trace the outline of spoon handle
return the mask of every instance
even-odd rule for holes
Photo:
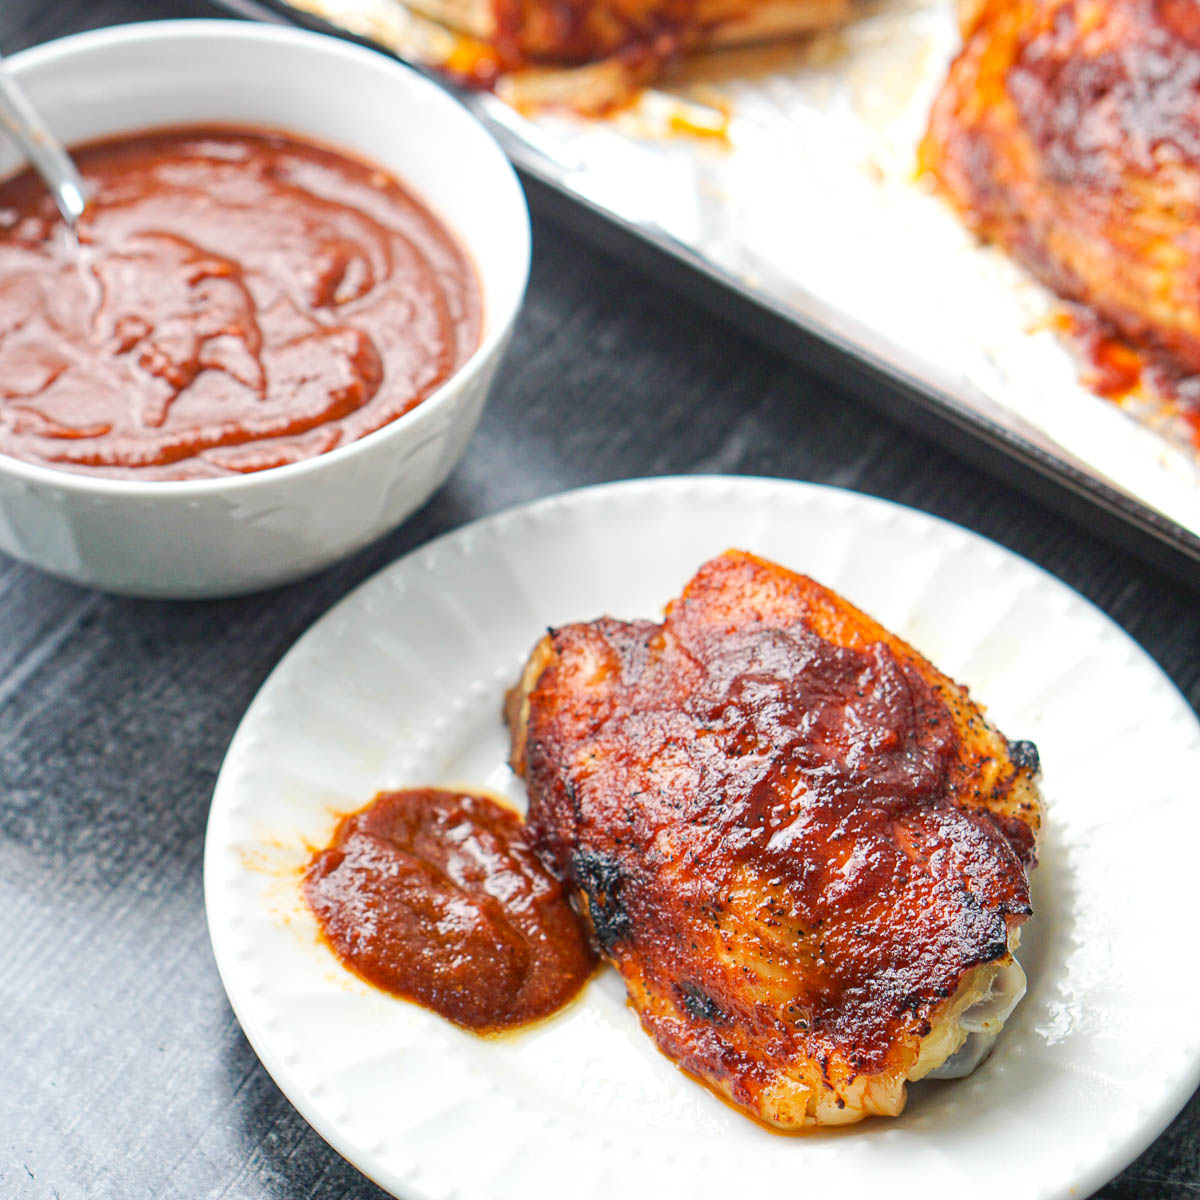
[[[86,186],[74,163],[59,142],[46,127],[23,90],[7,70],[0,55],[0,127],[11,136],[24,152],[30,163],[48,187],[64,220],[73,228],[86,207]]]

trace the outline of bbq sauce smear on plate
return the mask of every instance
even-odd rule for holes
[[[533,1022],[559,1009],[577,993],[596,967],[596,956],[560,882],[537,860],[519,815],[488,798],[433,789],[381,793],[369,806],[342,819],[330,846],[313,857],[304,877],[303,892],[329,945],[344,965],[373,986],[419,1003],[463,1027],[485,1034]]]
[[[447,230],[393,178],[368,164],[288,136],[220,127],[188,127],[98,142],[74,152],[91,194],[75,245],[41,182],[27,171],[0,185],[0,452],[37,464],[140,481],[198,479],[264,470],[321,454],[373,432],[416,406],[457,369],[479,344],[482,300],[474,269]]]

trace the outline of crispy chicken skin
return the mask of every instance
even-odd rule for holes
[[[1003,247],[1062,297],[1085,304],[1134,345],[1163,352],[1182,371],[1200,371],[1200,5],[1193,0],[971,0],[961,8],[964,44],[934,105],[920,161],[974,232]]]
[[[1040,820],[1036,752],[1030,743],[1008,744],[965,693],[898,638],[820,584],[750,555],[732,550],[702,567],[660,623],[606,619],[554,629],[538,644],[508,702],[513,767],[527,779],[531,841],[546,863],[575,889],[599,945],[620,972],[644,1027],[667,1056],[747,1113],[780,1129],[849,1122],[903,1109],[906,1080],[922,1077],[956,1051],[967,1036],[959,1018],[988,994],[1031,910],[1028,883]]]

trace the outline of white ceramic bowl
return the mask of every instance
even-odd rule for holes
[[[522,190],[496,142],[464,108],[440,89],[384,55],[330,37],[273,26],[231,21],[169,21],[126,26],[73,36],[15,55],[6,61],[57,134],[69,143],[159,126],[218,121],[273,127],[333,144],[384,166],[426,203],[457,237],[477,267],[483,292],[484,318],[481,345],[456,374],[414,410],[365,438],[309,460],[250,475],[190,482],[136,482],[92,478],[0,456],[0,550],[72,581],[116,592],[161,597],[206,597],[251,591],[303,577],[394,529],[435,491],[460,457],[475,426],[524,294],[529,262],[529,222]],[[20,157],[6,146],[0,148],[0,177],[19,167]]]

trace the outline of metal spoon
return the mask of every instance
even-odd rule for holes
[[[48,188],[64,220],[73,231],[77,221],[87,206],[86,186],[70,156],[46,126],[22,89],[8,71],[0,55],[0,127],[14,139]]]

